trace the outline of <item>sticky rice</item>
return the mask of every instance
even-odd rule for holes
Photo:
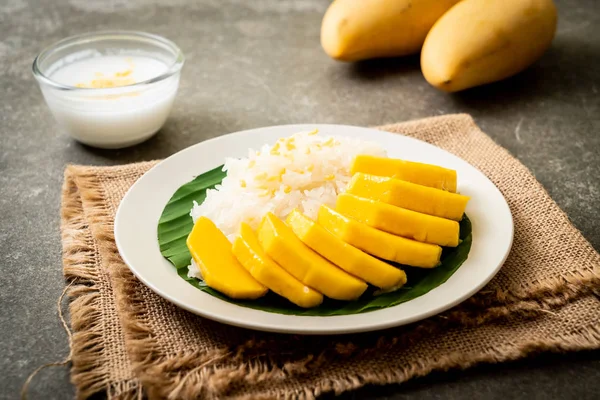
[[[287,138],[280,139],[273,145],[264,145],[259,151],[249,150],[248,157],[240,159],[226,158],[224,166],[227,176],[215,189],[208,190],[206,200],[201,204],[194,203],[190,213],[195,222],[201,215],[211,219],[230,241],[234,240],[243,221],[255,229],[268,211],[283,219],[296,208],[315,220],[320,205],[324,204],[334,207],[338,194],[344,192],[351,178],[350,167],[353,158],[359,154],[378,156],[386,156],[385,150],[376,143],[350,138],[334,136],[322,136],[316,131],[302,132]],[[202,279],[200,269],[193,260],[188,268],[188,276]]]
[[[385,150],[376,143],[343,137],[318,135],[316,131],[298,133],[288,138],[279,139],[274,145],[264,145],[259,151],[249,150],[248,157],[239,159],[227,158],[224,165],[227,176],[216,188],[208,191],[205,201],[199,205],[195,201],[190,213],[194,221],[201,216],[211,219],[230,241],[234,240],[241,223],[246,222],[255,229],[264,215],[270,211],[283,220],[295,207],[311,218],[316,218],[319,206],[323,204],[334,206],[338,194],[343,192],[350,180],[350,165],[353,158],[360,153],[376,156],[386,156]]]

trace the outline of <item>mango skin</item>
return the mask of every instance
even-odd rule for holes
[[[435,87],[446,92],[454,92],[504,79],[520,72],[538,60],[550,45],[555,34],[557,22],[557,10],[552,0],[464,0],[451,9],[438,20],[427,35],[421,54],[421,69],[426,80]]]
[[[354,61],[372,58],[401,56],[416,53],[420,50],[428,32],[438,18],[442,16],[446,11],[460,0],[336,0],[330,5],[323,18],[321,30],[321,44],[326,53],[332,58],[343,61]]]

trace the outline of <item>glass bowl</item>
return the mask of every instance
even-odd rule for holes
[[[103,148],[121,148],[134,145],[148,139],[162,127],[170,113],[179,85],[180,74],[184,61],[184,55],[174,43],[162,37],[148,33],[127,31],[108,31],[78,35],[64,39],[46,48],[35,58],[32,68],[47,104],[59,125],[76,140],[91,146]],[[130,68],[115,73],[114,69],[125,62]],[[139,80],[132,78],[136,76],[144,78]]]

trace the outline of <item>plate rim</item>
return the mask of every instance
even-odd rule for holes
[[[161,161],[147,171],[129,188],[119,204],[114,221],[114,235],[116,246],[123,261],[139,281],[164,299],[187,311],[218,322],[239,327],[262,331],[282,333],[317,335],[346,334],[381,330],[408,324],[425,319],[454,307],[475,294],[485,286],[500,270],[510,253],[514,239],[514,222],[510,208],[505,198],[493,182],[477,168],[461,158],[434,145],[406,135],[357,126],[336,124],[304,123],[278,125],[256,128],[234,132],[208,139],[182,149]],[[170,162],[186,154],[231,138],[244,135],[260,134],[266,131],[289,130],[302,131],[316,128],[321,130],[329,128],[374,131],[380,134],[387,134],[390,138],[397,137],[436,149],[465,164],[478,173],[495,188],[508,212],[506,221],[509,232],[508,242],[503,255],[494,268],[490,269],[488,276],[453,300],[428,311],[398,320],[367,324],[348,328],[339,329],[331,324],[322,328],[312,328],[292,327],[284,325],[273,326],[261,321],[244,321],[202,310],[166,293],[164,289],[159,287],[147,279],[133,264],[129,258],[129,250],[124,248],[121,236],[121,228],[128,199],[154,174]],[[265,311],[250,309],[223,301],[197,289],[184,280],[177,276],[179,280],[205,296],[209,296],[214,299],[232,306],[255,312],[267,314],[274,318],[281,317],[299,319],[337,319],[351,316],[375,314],[382,311],[396,308],[428,295],[428,293],[410,301],[394,306],[364,313],[336,316],[302,316],[271,313]],[[156,229],[161,212],[154,224],[154,235],[156,236]],[[257,148],[263,143],[259,143],[257,138],[257,145],[253,148]],[[222,161],[229,155],[221,155]],[[154,241],[158,247],[158,240],[155,236]],[[160,255],[163,262],[169,262]],[[169,263],[170,268],[174,270],[173,266]],[[162,211],[166,203],[161,206]],[[457,271],[464,267],[464,263]],[[169,194],[170,198],[174,192]]]

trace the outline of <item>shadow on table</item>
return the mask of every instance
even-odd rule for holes
[[[538,102],[541,106],[546,98],[558,98],[570,103],[579,101],[582,96],[596,96],[598,88],[594,86],[600,82],[596,67],[600,61],[600,49],[596,49],[589,43],[557,38],[552,46],[539,61],[524,71],[508,79],[490,84],[477,87],[453,94],[451,99],[460,105],[472,108],[486,108],[500,105]]]
[[[213,127],[200,126],[193,120],[181,115],[169,119],[161,129],[153,136],[144,142],[130,147],[119,149],[102,149],[75,142],[75,146],[81,151],[89,154],[98,159],[106,160],[110,164],[121,164],[163,159],[187,147],[212,137]],[[194,133],[188,134],[182,132],[192,132]]]
[[[503,113],[503,107],[513,110],[524,104],[535,106],[542,106],[544,102],[550,98],[572,103],[580,101],[583,96],[597,97],[600,86],[600,77],[597,73],[597,66],[600,62],[600,49],[591,42],[580,40],[575,37],[557,37],[552,46],[539,60],[526,70],[508,79],[451,94],[437,92],[439,96],[454,104],[456,109],[468,112],[495,113]],[[346,73],[348,79],[366,84],[370,82],[379,84],[384,80],[399,76],[412,76],[418,73],[422,85],[429,86],[421,75],[419,55],[413,55],[404,57],[367,60],[349,64]]]
[[[226,110],[220,113],[212,112],[208,115],[200,107],[192,113],[186,112],[184,108],[177,108],[176,102],[173,112],[162,128],[152,137],[143,143],[122,149],[101,149],[74,142],[79,153],[83,153],[88,156],[85,162],[89,163],[91,157],[95,163],[101,162],[105,164],[122,164],[162,159],[166,158],[179,151],[193,145],[231,131],[230,127],[239,128],[239,122],[237,116],[231,114]]]
[[[420,55],[417,54],[408,56],[391,58],[383,58],[359,61],[349,64],[347,70],[347,74],[348,78],[364,82],[373,81],[378,81],[399,75],[411,75],[416,74],[421,75],[420,66]]]
[[[75,146],[87,153],[89,153],[98,158],[113,161],[117,163],[130,163],[164,158],[173,153],[169,151],[170,144],[166,138],[172,133],[168,125],[159,130],[153,137],[142,143],[125,148],[119,149],[102,149],[89,146],[75,141]]]

